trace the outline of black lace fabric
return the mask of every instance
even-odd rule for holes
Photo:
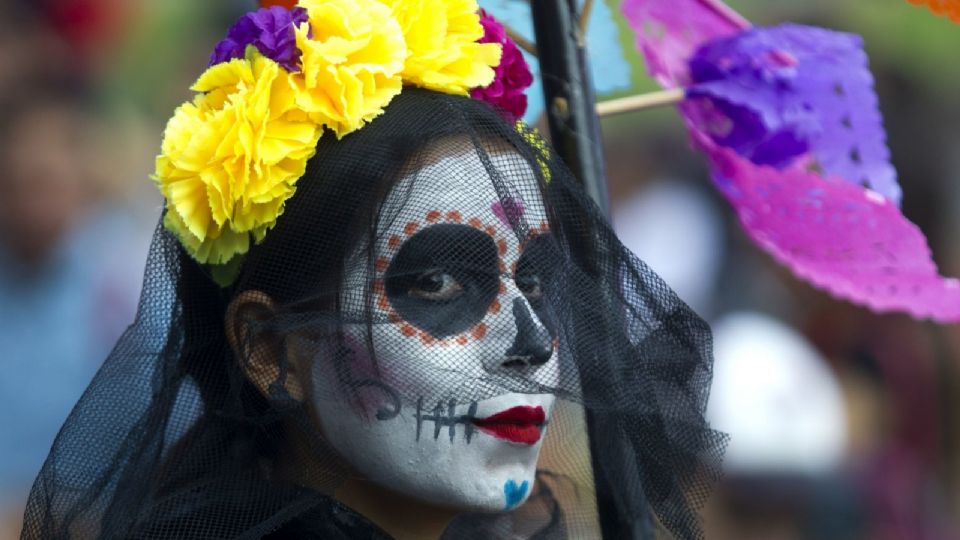
[[[504,509],[463,514],[450,524],[444,538],[599,538],[596,482],[608,487],[600,503],[623,524],[653,519],[678,538],[700,537],[697,513],[717,475],[724,438],[705,425],[704,414],[711,377],[710,329],[643,263],[626,250],[559,160],[538,148],[483,103],[407,87],[370,125],[340,140],[326,134],[274,229],[246,255],[234,285],[221,289],[162,226],[154,235],[138,314],[65,423],[31,492],[22,538],[381,538],[387,534],[335,498],[343,485],[357,479],[403,492],[405,458],[388,440],[361,448],[347,444],[337,418],[357,414],[360,429],[394,429],[423,448],[438,447],[438,462],[493,445],[476,409],[507,396],[538,396],[553,405],[541,428],[535,481],[504,484]],[[530,433],[506,430],[499,436],[521,440]]]

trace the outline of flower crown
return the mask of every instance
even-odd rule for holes
[[[532,84],[532,75],[517,47],[506,35],[503,26],[477,7],[476,0],[301,0],[293,7],[267,6],[240,18],[216,47],[207,69],[194,84],[195,99],[180,106],[167,124],[153,179],[166,199],[165,227],[175,235],[193,259],[210,267],[215,281],[227,287],[238,274],[241,262],[252,242],[259,243],[276,223],[326,129],[340,138],[359,129],[380,114],[406,84],[449,94],[466,95],[493,104],[512,123],[527,109],[524,90]]]

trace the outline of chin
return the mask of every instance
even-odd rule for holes
[[[463,478],[457,483],[448,482],[401,486],[393,485],[392,489],[400,489],[403,493],[433,505],[454,510],[460,513],[497,513],[511,510],[520,505],[528,498],[534,487],[535,469],[521,472],[515,470],[509,471],[490,471],[485,474],[477,474],[475,478]]]

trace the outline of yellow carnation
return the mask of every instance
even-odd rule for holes
[[[154,179],[167,201],[166,227],[177,235],[191,256],[202,263],[222,266],[249,249],[251,239],[259,243],[281,213],[286,200],[293,194],[296,181],[304,174],[307,162],[314,154],[322,128],[296,109],[296,94],[291,75],[271,60],[253,51],[247,59],[237,59],[210,67],[195,83],[193,90],[201,93],[194,101],[180,106],[166,127],[161,154],[157,159]]]
[[[302,74],[295,78],[298,90],[297,104],[316,121],[332,129],[340,137],[357,129],[383,112],[383,108],[402,90],[402,80],[400,76],[407,50],[400,26],[386,6],[375,0],[301,0],[299,6],[307,10],[310,25],[301,25],[296,31],[297,46],[302,52]]]
[[[409,52],[403,72],[403,81],[420,87],[451,94],[466,95],[471,88],[485,87],[493,81],[495,67],[499,65],[502,52],[501,44],[494,43],[476,43],[484,34],[475,0],[382,0],[392,8],[403,30]]]

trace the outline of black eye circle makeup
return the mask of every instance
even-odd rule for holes
[[[552,235],[545,231],[539,231],[524,242],[512,276],[506,275],[497,241],[481,228],[460,223],[437,223],[418,229],[400,244],[392,260],[386,261],[383,284],[385,295],[392,309],[400,319],[439,341],[472,330],[484,319],[501,290],[501,279],[512,279],[538,316],[546,317],[544,302],[545,290],[549,287],[551,266],[556,264],[559,252]]]
[[[485,316],[499,289],[499,255],[495,240],[483,231],[467,225],[451,223],[440,223],[423,228],[403,243],[387,268],[384,281],[387,298],[398,315],[411,324],[427,332],[436,339],[441,339],[470,330]]]
[[[530,304],[539,319],[553,332],[552,316],[544,300],[547,293],[554,286],[552,277],[555,271],[560,265],[561,252],[553,235],[544,231],[529,238],[521,248],[521,254],[515,266],[514,279],[517,287]]]
[[[531,300],[537,300],[543,297],[544,287],[548,286],[553,269],[559,260],[560,253],[553,235],[546,233],[534,235],[526,241],[521,248],[522,252],[515,267],[515,281],[520,291]]]

